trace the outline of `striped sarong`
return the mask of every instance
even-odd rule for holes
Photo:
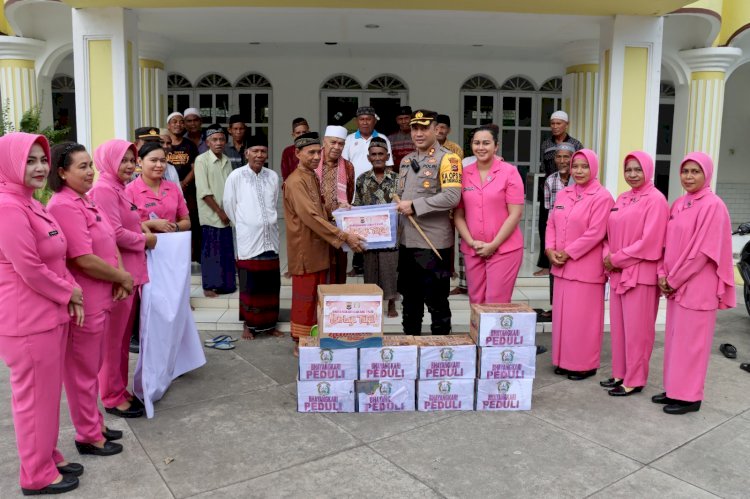
[[[272,331],[276,327],[279,315],[280,293],[280,265],[278,253],[269,251],[248,260],[238,260],[236,263],[239,275],[240,295],[239,319],[254,333],[262,333]]]

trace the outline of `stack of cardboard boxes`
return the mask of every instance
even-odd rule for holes
[[[457,335],[416,337],[400,335],[383,336],[382,289],[372,284],[319,286],[318,337],[301,338],[300,345],[298,388],[298,411],[303,412],[392,412],[458,410],[530,410],[532,385],[535,372],[535,347],[536,313],[525,305],[473,305],[470,335]]]

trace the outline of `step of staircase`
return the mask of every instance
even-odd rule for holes
[[[242,331],[242,323],[239,317],[239,292],[214,298],[206,298],[203,294],[200,275],[192,275],[191,304],[195,309],[193,313],[198,329],[202,332],[225,331]],[[517,282],[512,298],[512,302],[525,303],[534,308],[550,309],[548,281],[547,277],[520,277]],[[470,305],[467,294],[449,297],[452,314],[453,331],[459,333],[469,332]],[[288,320],[291,303],[291,280],[283,278],[280,293],[280,321],[277,328],[281,331],[289,333],[290,327]],[[384,333],[402,333],[401,320],[400,316],[395,318],[384,318]],[[666,318],[666,303],[662,298],[657,316],[656,329],[663,332]],[[551,332],[551,323],[538,323],[537,333]],[[605,331],[609,332],[609,301],[605,301]],[[425,309],[425,319],[422,330],[423,334],[429,332],[429,314]],[[361,277],[347,279],[349,283],[363,282]],[[401,305],[399,301],[397,308],[401,314]]]

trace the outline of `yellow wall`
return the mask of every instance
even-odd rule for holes
[[[625,47],[624,62],[623,92],[620,137],[620,157],[622,158],[631,151],[644,149],[644,134],[649,55],[646,47]],[[618,194],[623,192],[629,188],[622,174],[619,165],[606,165],[611,170],[610,174],[618,173]]]
[[[90,94],[89,98],[90,106],[91,151],[95,150],[99,145],[115,136],[114,123],[114,102],[113,79],[112,46],[110,40],[88,40]]]
[[[732,35],[745,25],[750,24],[750,0],[724,0],[722,14],[722,24],[719,36],[719,45],[726,45]]]

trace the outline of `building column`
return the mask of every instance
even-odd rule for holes
[[[18,131],[23,113],[39,103],[35,64],[36,58],[44,48],[44,42],[35,39],[6,36],[0,36],[0,107],[9,114],[5,117],[13,126]]]
[[[76,90],[76,102],[78,141],[92,151],[102,143],[113,138],[130,139],[135,123],[140,123],[139,86],[137,58],[137,17],[133,11],[121,8],[72,9],[73,39]]]
[[[166,118],[167,84],[167,73],[165,69],[165,62],[168,58],[168,49],[170,45],[168,41],[152,33],[139,33],[139,54],[141,106],[140,110],[141,122],[136,126],[164,127]]]
[[[586,148],[596,148],[597,116],[596,110],[598,99],[599,63],[599,45],[597,41],[589,40],[583,40],[570,43],[563,48],[563,59],[566,67],[565,76],[563,80],[563,106],[570,119],[568,133],[580,141]]]
[[[656,147],[662,49],[663,21],[662,17],[616,16],[613,20],[604,22],[601,29],[600,48],[600,76],[599,132],[600,180],[614,196],[628,189],[622,173],[621,163],[625,155],[634,150],[643,150],[654,156]]]
[[[699,151],[708,154],[713,160],[715,169],[712,181],[714,188],[717,178],[722,119],[723,115],[725,81],[726,71],[742,56],[742,49],[730,47],[714,47],[680,51],[679,56],[690,69],[688,113],[685,129],[685,153]]]

